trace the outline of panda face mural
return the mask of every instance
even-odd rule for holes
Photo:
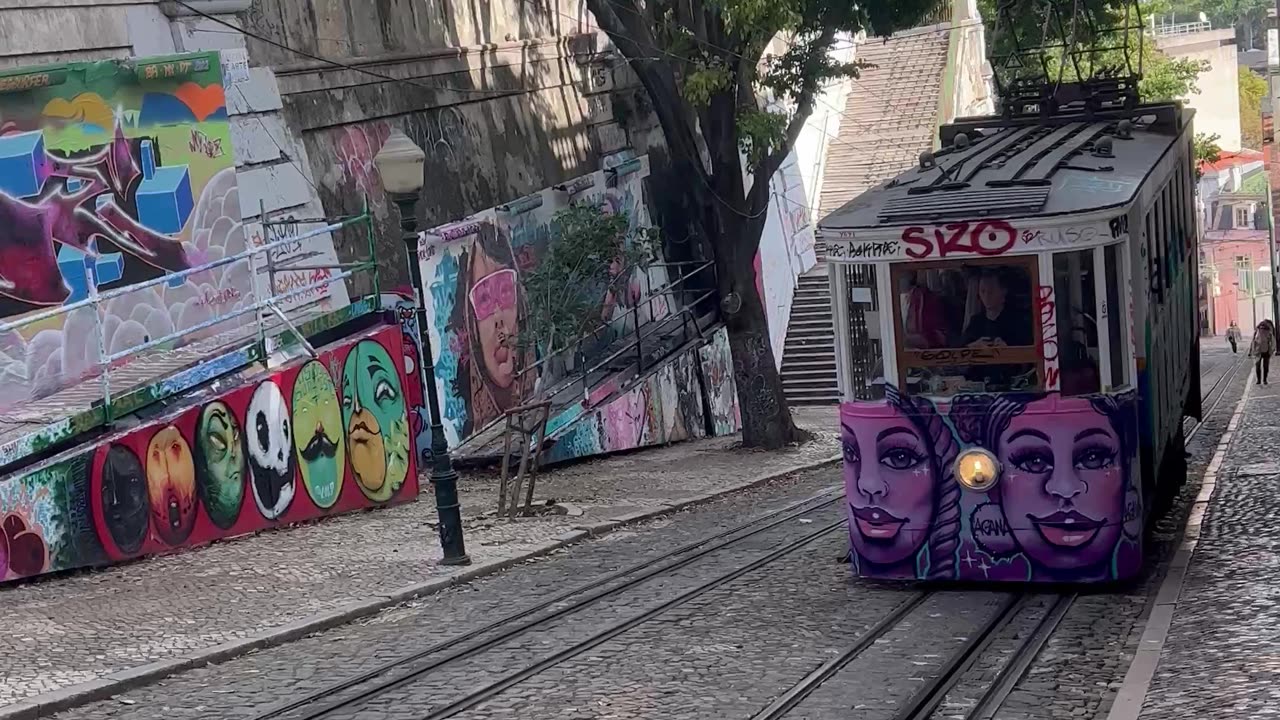
[[[290,506],[296,491],[296,467],[289,413],[282,391],[273,381],[266,381],[257,386],[251,399],[246,417],[245,430],[253,479],[252,486],[255,503],[263,516],[270,520],[278,519]]]

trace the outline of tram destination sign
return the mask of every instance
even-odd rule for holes
[[[909,226],[887,233],[883,230],[867,231],[824,229],[820,230],[820,240],[827,260],[852,263],[998,256],[1008,254],[1024,254],[1068,248],[1081,248],[1105,244],[1128,238],[1127,216],[1121,215],[1111,220],[1049,226],[1040,224],[989,219]]]

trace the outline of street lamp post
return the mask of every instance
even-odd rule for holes
[[[425,152],[397,129],[390,136],[373,160],[383,183],[400,214],[401,236],[405,246],[414,298],[417,327],[421,344],[420,377],[426,393],[431,425],[430,430],[432,462],[431,481],[434,488],[444,565],[467,565],[470,560],[465,550],[457,488],[458,474],[453,465],[442,426],[436,382],[433,351],[430,343],[425,305],[425,292],[418,260],[419,234],[417,230],[416,207],[424,182]]]

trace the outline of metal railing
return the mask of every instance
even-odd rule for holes
[[[1180,36],[1213,30],[1212,23],[1208,21],[1202,21],[1178,23],[1157,24],[1154,18],[1152,18],[1152,29],[1154,34],[1158,37]]]
[[[516,375],[517,386],[521,385],[530,372],[536,378],[543,377],[554,359],[570,355],[575,363],[573,368],[548,386],[538,387],[525,402],[550,401],[576,384],[582,386],[582,401],[590,402],[591,376],[634,351],[637,376],[646,372],[645,347],[653,348],[653,337],[670,324],[679,323],[684,345],[695,335],[702,338],[702,329],[696,321],[717,293],[714,263],[709,261],[683,261],[650,264],[645,271],[646,296],[620,316],[605,322],[558,349],[543,354],[540,359],[518,371]],[[619,328],[631,332],[624,342],[605,357],[589,364],[582,349],[587,344],[598,344],[604,335]],[[694,266],[655,289],[651,287],[652,277],[647,269],[660,268],[679,268]],[[475,442],[483,442],[487,432],[504,420],[499,416],[458,442],[458,450]],[[671,298],[666,307],[674,309],[661,318],[653,318],[653,305],[660,298]],[[709,276],[708,289],[688,288],[688,281],[700,275]],[[640,323],[640,310],[647,309],[651,320],[646,323]],[[607,348],[622,340],[626,336],[619,334]]]
[[[541,389],[538,394],[548,398],[553,397],[571,385],[581,383],[584,400],[589,398],[591,375],[631,352],[635,351],[638,373],[644,373],[644,339],[653,337],[664,324],[679,318],[682,332],[687,340],[690,320],[696,329],[696,308],[715,293],[714,262],[685,261],[669,263],[656,263],[645,267],[646,296],[621,316],[602,323],[559,349],[546,354],[536,363],[520,371],[517,377],[545,368],[553,358],[562,357],[571,351],[575,369],[552,387]],[[631,338],[619,348],[601,360],[588,365],[582,349],[584,345],[598,343],[603,335],[620,327],[624,329],[631,327]],[[655,290],[651,285],[652,279],[649,269],[661,267],[681,268],[692,265],[694,268],[671,279]],[[712,274],[711,290],[693,291],[696,295],[688,296],[689,291],[684,286],[684,282],[708,271]],[[672,303],[666,304],[670,313],[660,318],[654,316],[653,302],[658,299],[674,298],[678,294],[686,294],[685,301],[674,303],[677,309],[670,311]],[[640,323],[640,311],[643,307],[648,311],[649,323]]]
[[[113,411],[112,369],[123,367],[142,353],[165,346],[175,349],[187,345],[183,340],[194,340],[202,332],[252,313],[256,316],[251,332],[247,324],[211,338],[227,335],[225,347],[256,335],[257,357],[265,359],[273,332],[268,330],[268,316],[278,320],[274,325],[300,338],[303,346],[311,355],[315,353],[288,314],[286,307],[291,301],[348,279],[358,272],[372,271],[376,278],[371,217],[367,210],[360,215],[333,221],[269,221],[263,214],[264,233],[268,227],[326,222],[323,226],[307,232],[269,241],[217,260],[105,292],[98,292],[95,268],[88,268],[87,298],[51,309],[31,313],[0,324],[0,335],[16,333],[29,326],[60,318],[82,309],[92,308],[95,314],[96,361],[91,369],[75,377],[63,379],[56,389],[33,398],[48,397],[97,377],[105,421],[109,423],[117,417]],[[144,336],[143,342],[112,352],[108,349],[107,325],[103,310],[105,303],[150,288],[180,280],[243,262],[248,262],[253,303],[222,313],[189,327],[152,338]],[[352,263],[309,265],[277,264],[272,251],[362,223],[368,224],[368,258]],[[276,272],[338,270],[277,295]],[[267,292],[263,294],[259,278],[262,269],[266,270]],[[258,256],[266,254],[266,268],[259,265]],[[299,308],[307,308],[315,303],[305,303]]]

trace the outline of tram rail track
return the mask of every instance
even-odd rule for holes
[[[1224,372],[1219,375],[1210,388],[1202,393],[1201,401],[1202,407],[1209,403],[1208,408],[1202,413],[1205,419],[1197,421],[1193,418],[1184,418],[1183,425],[1184,442],[1189,442],[1199,431],[1208,419],[1222,402],[1230,385],[1226,380],[1237,377],[1242,367],[1247,368],[1249,364],[1246,357],[1241,356],[1234,359]]]
[[[523,634],[572,615],[604,599],[615,596],[779,526],[837,503],[844,493],[836,487],[556,595],[473,630],[410,653],[309,694],[277,704],[254,716],[251,720],[317,720],[360,708],[366,701],[427,678],[432,671],[479,656]],[[892,720],[923,720],[933,717],[952,692],[963,686],[982,693],[962,715],[967,720],[991,720],[1027,673],[1073,604],[1075,594],[1057,595],[1038,610],[1034,601],[1045,593],[992,593],[996,597],[1004,596],[997,609],[949,656],[943,666],[897,709]],[[628,632],[674,608],[770,564],[844,526],[844,518],[785,541],[655,605],[588,634],[543,657],[533,659],[471,691],[422,712],[420,720],[445,720],[477,707],[533,677]],[[911,594],[840,653],[806,675],[753,716],[751,720],[776,720],[783,718],[901,623],[937,592],[919,591]],[[965,684],[965,676],[996,642],[1018,617],[1026,621],[1026,612],[1036,612],[1034,631],[1022,637],[989,681]],[[1202,397],[1206,420],[1218,409],[1245,362],[1236,358],[1214,381]],[[1189,440],[1205,423],[1184,424],[1184,436]],[[948,717],[962,716],[948,708]]]
[[[963,712],[947,710],[947,718],[961,717],[965,720],[992,720],[1030,669],[1077,599],[1077,594],[1016,593],[1008,596],[993,614],[955,650],[941,668],[904,702],[892,716],[893,720],[932,720],[949,695],[960,687],[965,675],[1009,626],[1025,612],[1035,612],[1034,629],[1019,641],[991,679],[978,688],[982,694]],[[753,716],[750,720],[781,720],[899,624],[937,592],[921,591],[911,595],[836,656],[811,672]],[[1225,400],[1232,382],[1248,364],[1243,358],[1236,358],[1229,363],[1202,395],[1204,421],[1184,421],[1184,438],[1190,441]],[[1033,609],[1035,598],[1049,598],[1042,610]]]
[[[315,720],[358,706],[375,697],[420,680],[432,671],[478,655],[510,640],[669,573],[777,527],[828,507],[844,498],[843,488],[837,486],[720,532],[686,544],[658,556],[621,569],[541,601],[478,628],[393,659],[367,671],[269,707],[253,716],[251,720]],[[639,616],[624,620],[593,636],[441,708],[434,709],[423,718],[447,718],[476,705],[516,683],[606,641],[670,609],[759,568],[839,528],[846,521],[841,519],[783,544],[764,555],[666,601]],[[531,618],[546,609],[552,612]],[[550,609],[567,601],[565,607]],[[394,671],[406,671],[392,678]],[[458,647],[479,639],[478,643]]]

